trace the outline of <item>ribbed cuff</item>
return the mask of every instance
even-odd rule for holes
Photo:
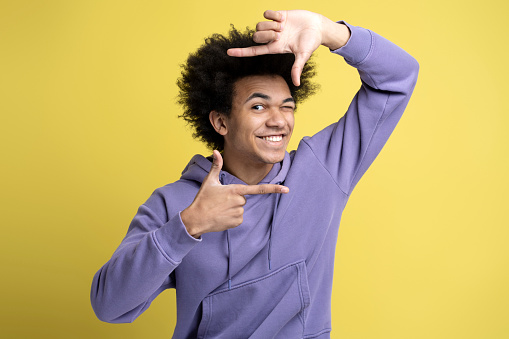
[[[331,52],[340,55],[344,57],[346,62],[352,66],[357,65],[363,62],[368,56],[372,48],[373,41],[372,36],[370,31],[364,28],[356,26],[353,26],[341,20],[336,23],[341,24],[345,24],[349,28],[351,35],[347,43],[343,46],[335,50],[331,50]]]
[[[169,260],[175,262],[176,264],[180,263],[185,255],[197,244],[201,242],[201,238],[197,239],[193,237],[188,233],[186,228],[181,219],[180,213],[169,220],[169,221],[160,228],[154,232],[154,240],[158,247]]]

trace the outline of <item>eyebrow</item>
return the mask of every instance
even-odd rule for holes
[[[255,98],[261,98],[265,100],[270,100],[271,98],[271,97],[265,94],[256,92],[249,96],[245,102],[246,103],[251,100]],[[295,100],[291,97],[290,97],[283,100],[283,103],[291,102],[295,103]]]

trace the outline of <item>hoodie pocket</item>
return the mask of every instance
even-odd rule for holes
[[[198,330],[198,338],[226,338],[231,339],[260,338],[274,338],[277,334],[283,338],[302,338],[306,316],[305,311],[310,302],[306,268],[304,260],[285,266],[263,277],[235,286],[228,290],[219,291],[208,296],[202,301],[202,318]]]

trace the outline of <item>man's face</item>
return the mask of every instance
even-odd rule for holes
[[[231,115],[226,118],[227,131],[224,136],[225,144],[225,156],[231,157],[252,165],[257,166],[264,164],[272,164],[282,161],[294,127],[294,117],[295,103],[290,93],[289,87],[283,78],[278,75],[265,75],[261,76],[252,76],[241,78],[235,82],[233,95]]]

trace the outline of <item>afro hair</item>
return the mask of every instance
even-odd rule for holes
[[[313,61],[308,61],[302,70],[300,87],[294,86],[291,77],[291,71],[295,58],[293,54],[272,54],[249,57],[234,57],[226,55],[229,48],[242,48],[259,45],[253,41],[254,30],[248,28],[243,32],[239,32],[232,24],[228,36],[215,34],[205,39],[205,43],[194,53],[190,54],[186,64],[181,65],[181,76],[177,81],[179,91],[177,102],[183,107],[184,111],[179,117],[183,118],[194,130],[193,137],[202,141],[211,149],[224,150],[224,137],[215,131],[209,119],[209,113],[213,110],[220,112],[228,116],[231,110],[235,82],[244,77],[255,75],[280,75],[286,82],[292,96],[297,104],[316,92],[318,85],[310,81],[316,73]]]

